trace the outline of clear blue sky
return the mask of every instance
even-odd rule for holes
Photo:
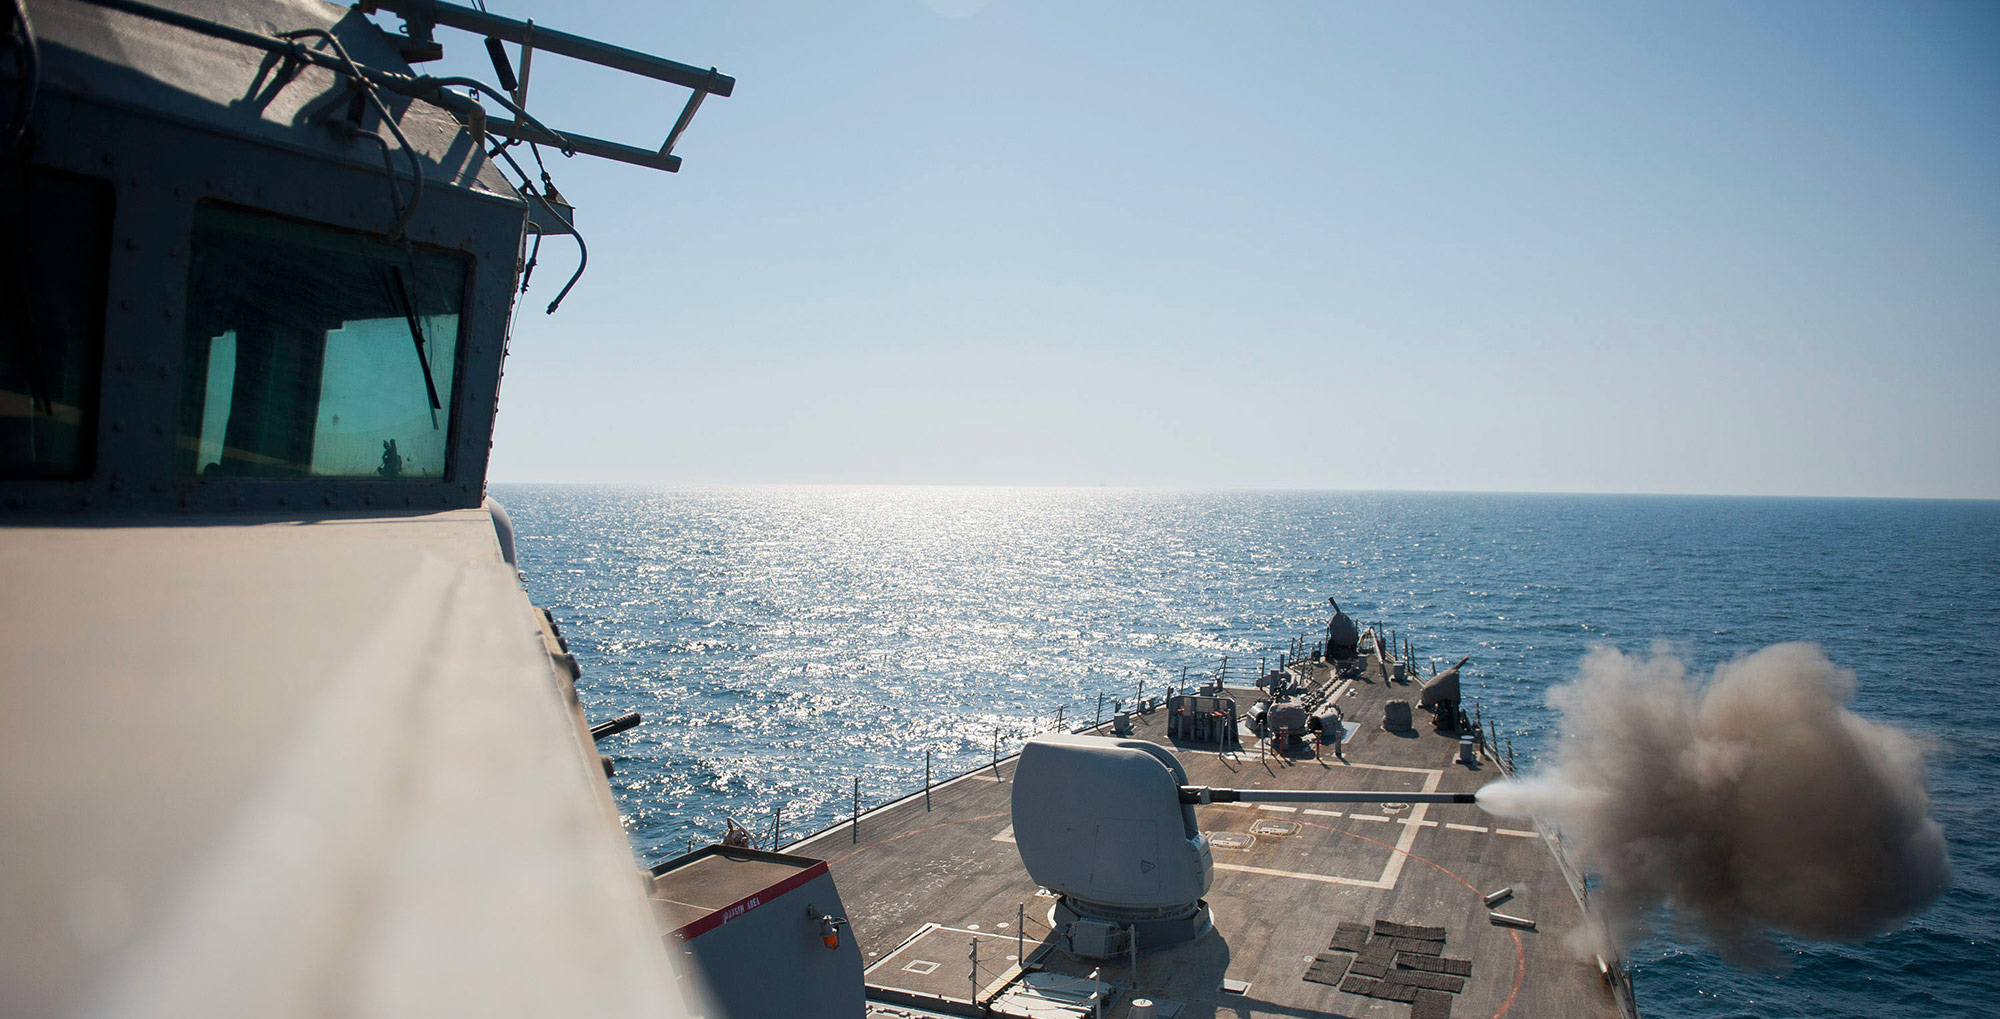
[[[1984,3],[1335,4],[991,3],[960,18],[947,0],[824,4],[489,3],[492,9],[735,74],[737,95],[709,101],[680,145],[685,170],[672,176],[580,158],[552,167],[591,244],[591,269],[559,314],[540,313],[574,262],[562,242],[550,242],[512,344],[491,475],[497,481],[1007,483],[2000,497],[2000,5]],[[545,57],[535,64],[531,109],[558,127],[657,145],[686,93]],[[475,40],[448,32],[454,67],[485,68]]]

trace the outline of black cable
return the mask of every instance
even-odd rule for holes
[[[524,168],[504,148],[498,153],[514,170],[521,179],[520,190],[541,201],[543,206],[577,241],[580,254],[579,264],[573,275],[546,309],[545,314],[553,314],[583,274],[587,266],[588,254],[586,243],[571,221],[535,191]]]
[[[386,174],[389,182],[392,212],[398,222],[405,222],[404,209],[394,171],[393,158],[388,143],[379,136],[371,132],[361,130],[357,127],[353,133],[355,137],[375,143],[380,149]]]
[[[536,230],[531,250],[524,269],[520,286],[520,293],[525,294],[529,287],[532,274],[538,263],[539,248],[544,234]]]
[[[376,92],[373,84],[346,52],[345,48],[333,34],[325,29],[307,28],[277,34],[279,38],[292,41],[302,38],[320,38],[326,42],[344,65],[352,82],[362,90],[406,155],[414,178],[414,187],[410,201],[403,208],[390,233],[392,239],[401,238],[414,215],[423,191],[425,179],[420,159],[399,126],[394,116]],[[392,201],[394,192],[394,176],[391,172]]]
[[[519,122],[540,131],[552,139],[566,156],[575,156],[575,150],[564,136],[550,128],[516,104],[510,96],[477,79],[457,76],[440,78],[425,76],[415,80],[416,86],[436,88],[455,86],[472,89],[491,98],[516,117]]]
[[[24,144],[39,86],[39,47],[24,0],[13,0],[12,4],[18,31],[20,51],[17,61],[19,72],[19,82],[13,119],[8,128],[10,143],[17,150]]]

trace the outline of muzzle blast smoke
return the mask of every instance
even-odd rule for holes
[[[1928,906],[1949,883],[1950,870],[1942,828],[1929,816],[1923,757],[1912,739],[1899,729],[1863,719],[1846,708],[1857,688],[1854,672],[1835,666],[1816,645],[1788,642],[1727,662],[1703,685],[1691,679],[1679,657],[1660,647],[1644,658],[1601,647],[1589,653],[1576,680],[1550,690],[1547,701],[1562,715],[1562,734],[1552,765],[1532,776],[1490,784],[1479,792],[1478,804],[1495,815],[1541,817],[1561,827],[1585,870],[1601,877],[1591,903],[1601,933],[1621,945],[1642,932],[1646,910],[1664,903],[1688,916],[1733,961],[1770,961],[1769,930],[1810,938],[1856,941],[1881,933]]]

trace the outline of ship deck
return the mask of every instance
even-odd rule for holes
[[[1550,841],[1526,822],[1499,821],[1470,804],[1209,804],[1195,810],[1214,847],[1213,931],[1189,944],[1140,952],[1136,960],[1078,960],[1056,949],[1048,924],[1054,899],[1028,876],[1011,841],[1011,758],[870,812],[785,849],[828,862],[863,953],[871,999],[958,1014],[1081,1014],[1088,1002],[1063,1006],[1103,983],[1105,1016],[1123,1019],[1136,997],[1154,1000],[1158,1016],[1386,1017],[1619,1016],[1628,987],[1607,979],[1565,939],[1581,923],[1581,908]],[[1459,763],[1459,734],[1435,730],[1420,710],[1413,730],[1383,729],[1383,706],[1391,698],[1416,702],[1417,684],[1394,681],[1383,659],[1370,655],[1360,675],[1339,680],[1323,665],[1305,665],[1307,679],[1339,702],[1348,720],[1345,743],[1276,756],[1245,728],[1240,747],[1228,752],[1168,738],[1166,710],[1132,715],[1133,735],[1173,749],[1195,784],[1219,787],[1469,792],[1500,775],[1490,755]],[[1525,929],[1493,921],[1483,894],[1507,887],[1513,895],[1493,909],[1534,923]],[[1262,696],[1258,690],[1229,689],[1243,709]],[[1024,976],[1044,989],[1023,998]]]

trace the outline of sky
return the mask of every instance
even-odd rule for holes
[[[589,270],[557,315],[541,313],[575,263],[566,241],[550,240],[517,317],[489,478],[501,482],[997,484],[2000,497],[2000,7],[1989,3],[1231,4],[905,0],[836,3],[489,3],[489,9],[735,75],[735,95],[709,99],[678,146],[685,168],[674,175],[581,157],[550,165],[590,246]],[[656,147],[678,114],[684,90],[541,55],[528,108],[555,128]],[[492,75],[474,38],[446,31],[446,66]]]

